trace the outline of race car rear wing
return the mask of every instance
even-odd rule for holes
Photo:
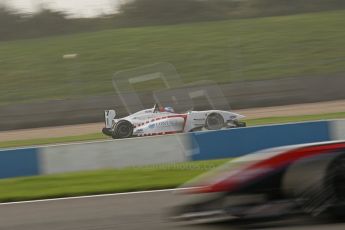
[[[105,128],[112,128],[113,122],[114,117],[115,119],[116,114],[115,110],[105,110]]]

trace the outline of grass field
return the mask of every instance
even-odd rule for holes
[[[0,202],[40,199],[85,195],[135,191],[159,189],[174,188],[199,175],[229,160],[224,160],[219,160],[179,163],[171,164],[155,165],[144,167],[128,168],[115,170],[115,169],[104,170],[88,172],[83,172],[42,176],[17,178],[13,179],[4,179],[0,180]]]
[[[317,120],[336,119],[340,119],[345,118],[345,112],[338,112],[336,113],[318,114],[310,115],[290,116],[270,117],[262,118],[247,120],[247,124],[250,126],[258,125],[273,124],[285,123],[292,122],[313,121]]]
[[[88,134],[77,136],[70,136],[51,138],[34,139],[22,140],[18,140],[10,141],[0,142],[0,148],[18,147],[22,146],[43,145],[53,144],[60,143],[76,142],[81,141],[87,141],[107,139],[107,137],[100,132],[98,133]]]
[[[57,138],[34,139],[0,142],[0,148],[5,148],[25,146],[50,144],[63,143],[82,141],[109,139],[109,137],[107,137],[101,133],[90,134],[77,136],[69,136]],[[246,120],[248,126],[260,125],[271,124],[275,124],[293,122],[307,121],[327,119],[334,119],[345,118],[345,112],[340,112],[338,113],[321,114],[311,115],[296,116],[276,117],[272,117],[262,118],[256,119]]]
[[[0,42],[0,52],[2,57],[0,61],[0,104],[45,99],[59,99],[98,94],[107,94],[113,92],[111,78],[114,72],[126,69],[159,62],[167,62],[175,65],[185,83],[192,82],[196,80],[209,79],[219,82],[239,81],[268,78],[279,78],[292,76],[321,75],[327,76],[345,71],[345,38],[345,11],[327,12],[275,17],[259,18],[179,25],[131,28],[111,30],[90,33],[6,42]],[[78,53],[78,57],[74,59],[62,59],[63,54]]]

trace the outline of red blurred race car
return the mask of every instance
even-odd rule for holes
[[[284,147],[265,150],[238,158],[183,186],[181,202],[172,209],[172,218],[178,220],[199,220],[212,221],[222,219],[262,219],[283,217],[293,214],[309,214],[313,216],[319,216],[325,214],[344,220],[345,216],[345,141],[327,142]]]

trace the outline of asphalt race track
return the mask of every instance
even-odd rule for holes
[[[168,221],[163,211],[175,201],[171,191],[158,191],[156,192],[122,194],[62,199],[32,202],[24,202],[4,204],[0,204],[0,229],[19,230],[67,230],[71,229],[80,230],[98,230],[133,229],[156,230],[161,229],[168,230],[175,229],[179,230],[208,229],[300,229],[314,229],[341,230],[345,229],[345,224],[335,223],[315,223],[315,221],[307,220],[301,218],[287,221],[278,221],[269,223],[243,226],[235,226],[229,223],[216,224],[210,225],[189,225]]]

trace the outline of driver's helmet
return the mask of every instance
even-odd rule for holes
[[[165,107],[164,110],[166,112],[174,113],[175,112],[173,108],[171,107]]]

